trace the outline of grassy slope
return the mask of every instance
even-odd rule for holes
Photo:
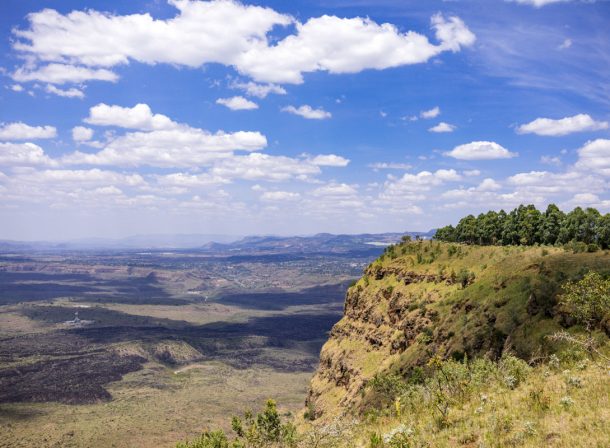
[[[397,246],[396,257],[385,256],[373,263],[362,278],[348,292],[345,317],[335,326],[330,339],[322,350],[320,368],[312,381],[310,402],[324,422],[348,409],[355,412],[361,411],[367,402],[366,383],[377,373],[398,372],[406,376],[414,366],[424,365],[434,353],[444,357],[478,356],[485,355],[497,356],[509,350],[528,360],[546,353],[552,348],[545,336],[561,328],[555,307],[555,299],[565,279],[576,278],[587,270],[610,272],[610,256],[605,252],[573,254],[557,248],[523,247],[486,247],[453,245],[434,242],[420,242]],[[387,272],[396,271],[447,277],[453,270],[457,275],[463,267],[475,274],[475,281],[464,289],[460,284],[449,284],[445,281],[421,281],[408,284]],[[375,273],[385,271],[383,278]]]
[[[354,424],[343,425],[340,435],[319,447],[334,448],[372,447],[376,448],[415,447],[487,447],[506,448],[511,447],[606,448],[610,439],[610,379],[608,375],[608,365],[602,366],[589,362],[565,362],[554,368],[543,364],[532,369],[522,383],[514,389],[508,389],[501,379],[491,380],[470,390],[463,401],[455,403],[450,407],[447,421],[439,425],[439,414],[434,406],[434,400],[424,392],[411,396],[404,394],[401,401],[401,415],[397,414],[394,404],[376,412],[369,412]],[[404,445],[390,443],[371,444],[371,435],[378,435],[381,440],[397,428],[404,428]],[[302,430],[317,434],[328,432],[328,426],[304,426]],[[316,446],[306,442],[301,447]]]

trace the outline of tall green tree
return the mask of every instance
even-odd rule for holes
[[[544,214],[541,229],[541,243],[549,245],[554,245],[558,240],[559,234],[565,218],[565,214],[554,204],[549,204]]]
[[[610,213],[600,216],[600,219],[598,220],[596,232],[597,234],[598,244],[604,249],[610,249]]]

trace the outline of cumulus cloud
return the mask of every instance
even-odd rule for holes
[[[94,168],[94,169],[75,170],[59,169],[33,170],[24,170],[19,172],[15,177],[20,183],[29,183],[47,185],[62,185],[72,187],[76,185],[81,186],[98,186],[103,187],[111,185],[121,185],[133,187],[146,185],[145,181],[141,175],[128,173],[128,174]]]
[[[94,154],[75,152],[63,158],[64,163],[73,164],[79,164],[135,166],[178,167],[207,166],[213,161],[232,156],[233,151],[254,151],[264,148],[267,144],[266,137],[257,132],[241,131],[233,133],[218,132],[211,133],[201,129],[185,127],[175,129],[128,133],[118,137],[107,144],[105,148]]]
[[[347,166],[349,164],[350,160],[340,156],[333,154],[326,155],[320,155],[316,156],[311,159],[311,163],[318,166],[343,167]]]
[[[441,133],[448,133],[453,132],[456,128],[456,126],[444,122],[440,122],[440,123],[428,129],[430,131],[428,132]]]
[[[84,121],[89,124],[101,126],[115,126],[129,129],[148,130],[166,130],[175,129],[180,126],[164,115],[160,114],[153,114],[150,108],[147,104],[140,103],[131,108],[101,103],[90,108],[89,115]]]
[[[132,166],[178,167],[209,166],[213,161],[233,156],[234,151],[257,151],[267,146],[267,138],[259,132],[247,131],[239,131],[231,133],[220,131],[213,133],[203,129],[195,128],[174,121],[165,115],[153,113],[148,104],[138,104],[132,108],[102,104],[90,107],[89,115],[84,121],[89,124],[101,126],[112,126],[138,130],[117,136],[113,136],[105,143],[96,142],[95,146],[103,148],[97,153],[74,152],[63,157],[62,162],[68,164]]]
[[[230,88],[243,90],[247,95],[256,97],[261,99],[266,98],[269,94],[273,94],[284,95],[287,93],[284,88],[276,84],[261,84],[250,81],[248,82],[233,82],[230,84]]]
[[[610,176],[610,139],[598,139],[596,140],[587,142],[585,145],[578,150],[579,158],[575,165],[577,169],[595,172],[605,176]]]
[[[212,175],[230,179],[236,178],[250,180],[285,181],[291,179],[307,180],[310,176],[319,174],[321,169],[317,166],[307,161],[283,156],[272,156],[267,154],[257,153],[253,153],[245,156],[232,157],[215,164],[211,171]]]
[[[21,122],[3,124],[0,128],[0,140],[21,140],[46,139],[55,138],[57,135],[57,131],[55,127],[51,126],[31,126]]]
[[[548,197],[550,195],[562,195],[570,192],[575,193],[584,191],[595,192],[603,191],[605,183],[600,177],[572,170],[569,170],[561,173],[554,173],[546,171],[534,171],[519,173],[509,177],[507,180],[508,184],[515,186],[518,192],[524,195],[535,195],[542,198]]]
[[[310,193],[315,196],[349,196],[357,194],[357,189],[353,186],[343,183],[331,183],[315,189]]]
[[[437,106],[429,110],[423,111],[420,113],[420,117],[424,119],[430,119],[435,118],[440,115],[440,108]]]
[[[516,153],[511,152],[497,143],[488,141],[475,141],[473,142],[457,146],[451,151],[444,153],[444,155],[462,160],[482,160],[505,159],[517,156]]]
[[[183,173],[173,173],[166,175],[161,175],[156,177],[157,182],[162,185],[187,188],[212,186],[229,183],[229,180],[213,176],[208,173],[195,174]]]
[[[476,189],[479,191],[492,191],[497,190],[501,188],[501,185],[493,179],[491,178],[486,178],[478,185]]]
[[[30,60],[28,68],[20,68],[12,75],[16,81],[41,81],[53,83],[80,82],[89,79],[116,81],[117,77],[109,68],[135,61],[147,64],[164,63],[195,68],[208,63],[217,63],[235,67],[242,74],[264,83],[302,83],[304,73],[323,71],[334,73],[353,73],[368,69],[381,69],[425,62],[445,51],[455,52],[474,43],[475,36],[458,17],[445,17],[439,14],[431,18],[431,26],[438,44],[432,43],[426,36],[413,31],[402,33],[394,25],[387,23],[379,24],[367,18],[342,18],[327,15],[311,18],[303,23],[269,8],[222,0],[203,1],[171,0],[171,4],[179,11],[173,18],[155,19],[148,14],[114,15],[93,10],[73,11],[64,15],[50,8],[28,15],[29,27],[15,30],[14,49]],[[268,35],[274,27],[293,25],[295,32],[272,44]]]
[[[265,191],[261,196],[261,200],[270,202],[285,201],[292,201],[296,200],[300,198],[300,194],[295,192],[281,191]]]
[[[232,110],[249,110],[258,109],[259,106],[255,103],[241,96],[235,96],[228,98],[220,98],[216,100],[216,103],[224,106]]]
[[[56,163],[46,155],[41,147],[32,143],[0,143],[0,165],[14,165],[18,166],[39,165],[52,165]]]
[[[79,142],[90,141],[92,138],[94,133],[93,129],[81,126],[77,126],[72,129],[72,137],[74,141]]]
[[[309,119],[315,119],[317,120],[328,119],[332,117],[331,113],[326,111],[321,108],[315,109],[308,105],[303,105],[297,108],[291,105],[280,109],[284,112],[287,112],[291,114],[298,115],[304,118]]]
[[[426,171],[422,171],[416,174],[407,173],[399,178],[390,178],[385,184],[385,196],[399,196],[402,194],[409,195],[415,193],[419,193],[430,190],[433,187],[441,185],[447,182],[458,181],[463,178],[454,170],[439,169],[435,172]]]
[[[62,64],[53,63],[35,69],[23,68],[19,68],[12,74],[12,78],[16,81],[23,82],[37,81],[54,84],[76,83],[93,80],[115,82],[118,80],[118,76],[114,73],[106,69],[92,69],[84,67]]]
[[[48,84],[45,89],[46,92],[62,97],[73,98],[84,98],[84,92],[76,88],[61,89],[51,84]]]
[[[532,133],[543,136],[562,136],[576,132],[593,131],[605,129],[609,127],[608,122],[600,121],[595,121],[592,117],[587,114],[580,114],[560,119],[538,118],[531,122],[517,127],[517,133],[522,134]]]

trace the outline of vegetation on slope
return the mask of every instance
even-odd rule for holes
[[[499,212],[490,211],[477,217],[470,215],[460,220],[455,228],[450,225],[437,230],[435,238],[442,241],[484,245],[526,245],[543,244],[548,245],[571,244],[574,249],[594,251],[600,248],[606,249],[610,248],[610,214],[601,215],[599,211],[593,208],[582,209],[578,207],[567,214],[563,212],[554,204],[550,204],[544,212],[538,211],[534,205],[520,206],[507,214],[503,209]]]
[[[607,252],[576,252],[548,246],[479,246],[429,241],[404,242],[388,248],[385,254],[367,268],[363,277],[348,290],[343,320],[336,324],[321,354],[320,366],[312,381],[304,417],[297,420],[299,431],[273,440],[246,442],[237,434],[236,446],[225,435],[224,445],[200,443],[186,446],[199,448],[232,446],[255,447],[389,447],[510,446],[603,447],[610,438],[610,390],[609,365],[610,305],[610,257]]]
[[[580,350],[568,349],[533,367],[524,361],[509,355],[496,362],[483,358],[472,361],[441,360],[435,357],[427,367],[427,374],[417,382],[410,382],[396,376],[379,376],[368,386],[389,401],[388,405],[371,409],[359,419],[344,417],[321,425],[309,422],[300,426],[298,433],[287,417],[282,419],[272,401],[255,417],[247,413],[248,425],[246,430],[233,419],[234,437],[219,431],[206,431],[196,440],[177,444],[177,448],[367,448],[520,447],[605,448],[610,437],[610,387],[607,369],[598,356],[590,357]]]

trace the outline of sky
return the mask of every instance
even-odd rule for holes
[[[55,1],[3,0],[0,11],[0,239],[61,240],[95,237],[117,238],[137,234],[292,234],[422,231],[456,222],[467,214],[531,204],[543,208],[554,202],[566,211],[580,205],[610,213],[610,1],[545,0],[411,0],[333,0],[251,1],[209,0]]]

